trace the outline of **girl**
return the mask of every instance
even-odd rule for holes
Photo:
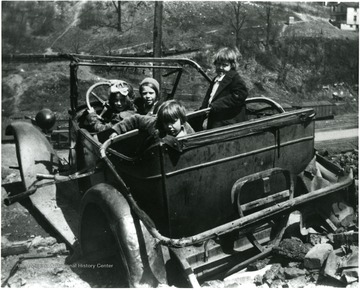
[[[136,113],[135,108],[133,102],[135,95],[132,86],[127,83],[122,81],[119,81],[110,87],[109,104],[105,111],[100,119],[96,112],[90,111],[86,118],[88,124],[87,129],[92,132],[98,132],[106,130],[110,128],[115,124],[120,121]]]
[[[178,137],[186,135],[195,132],[192,128],[186,121],[186,109],[178,101],[170,100],[163,103],[160,107],[156,116],[146,115],[139,115],[137,114],[121,121],[112,127],[113,133],[109,136],[112,138],[119,134],[122,134],[135,129],[147,132],[149,136],[156,140],[167,136]]]
[[[152,115],[156,114],[157,111],[159,106],[159,84],[155,79],[148,77],[143,80],[140,84],[139,89],[140,97],[135,99],[134,103],[138,113],[142,115]]]

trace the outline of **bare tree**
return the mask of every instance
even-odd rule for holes
[[[265,32],[265,49],[268,51],[270,47],[270,42],[273,24],[273,20],[272,18],[273,14],[272,3],[270,2],[262,2],[262,6],[263,8],[264,9],[260,10],[260,15],[264,18],[265,18],[266,23]]]
[[[123,1],[112,1],[113,5],[115,8],[117,15],[117,30],[120,32],[122,32],[122,26],[121,21],[122,15],[121,2]]]
[[[236,46],[240,51],[241,37],[241,30],[247,18],[247,11],[245,7],[244,6],[244,2],[238,1],[231,1],[230,4],[232,10],[233,18],[230,19],[230,24],[233,29],[234,29],[235,33],[235,42]]]

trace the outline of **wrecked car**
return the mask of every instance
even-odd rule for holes
[[[352,172],[341,169],[318,155],[314,147],[314,109],[302,109],[285,111],[280,104],[266,97],[248,98],[246,102],[248,121],[204,131],[200,126],[207,110],[197,110],[198,96],[183,93],[179,88],[187,87],[194,92],[200,88],[192,88],[190,80],[202,80],[207,86],[211,79],[196,62],[188,59],[166,58],[139,58],[75,55],[60,56],[70,61],[69,156],[65,161],[57,155],[43,131],[29,122],[19,121],[13,122],[8,129],[15,136],[18,160],[25,192],[6,198],[9,205],[23,197],[29,197],[34,205],[74,250],[74,258],[95,262],[112,260],[128,287],[165,284],[186,287],[199,287],[203,281],[223,278],[245,267],[253,261],[269,255],[282,238],[290,213],[296,209],[308,208],[317,202],[335,195],[348,202],[354,201],[354,183]],[[195,132],[175,139],[171,142],[161,140],[143,149],[144,136],[137,129],[110,139],[109,132],[89,132],[83,125],[85,113],[93,107],[99,115],[107,104],[107,92],[112,80],[104,78],[91,84],[82,82],[80,71],[83,67],[101,71],[118,71],[117,79],[128,81],[127,76],[130,69],[143,73],[160,72],[163,100],[176,99],[184,102],[189,111],[187,117]]]

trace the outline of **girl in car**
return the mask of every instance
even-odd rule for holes
[[[110,136],[111,139],[118,135],[136,129],[147,133],[154,142],[160,138],[163,138],[167,136],[178,137],[186,135],[195,132],[192,128],[186,121],[186,111],[185,107],[175,100],[170,100],[165,102],[160,106],[156,116],[152,115],[134,115],[121,121],[112,127],[113,132]]]
[[[120,81],[114,84],[110,88],[109,101],[109,105],[106,110],[100,118],[94,111],[90,111],[86,118],[87,123],[89,131],[94,132],[98,132],[103,131],[110,128],[115,124],[120,121],[136,113],[135,110],[134,103],[133,105],[135,95],[132,86],[124,82]]]
[[[136,98],[134,102],[137,112],[138,113],[142,115],[155,115],[158,109],[160,104],[159,101],[159,85],[158,81],[152,78],[148,77],[141,81],[139,88],[140,97]]]

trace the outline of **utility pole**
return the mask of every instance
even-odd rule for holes
[[[154,20],[153,39],[153,56],[156,57],[162,57],[162,46],[161,48],[162,40],[162,23],[163,5],[163,1],[156,1],[155,4]],[[159,69],[153,69],[153,76],[161,85],[161,73]]]

